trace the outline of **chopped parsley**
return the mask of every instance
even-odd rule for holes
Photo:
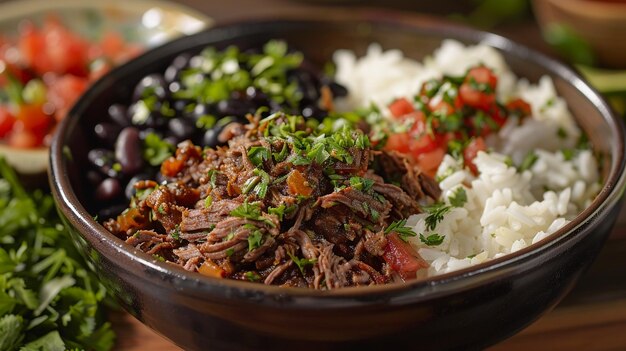
[[[462,186],[459,186],[453,193],[449,198],[450,204],[455,207],[463,207],[464,205],[467,201],[467,194],[465,190]]]
[[[174,146],[167,142],[161,139],[157,134],[153,133],[148,133],[145,138],[144,142],[143,155],[144,159],[152,166],[157,166],[161,165],[164,161],[173,155]]]
[[[209,179],[209,181],[212,187],[215,188],[216,186],[217,179],[217,175],[219,172],[219,171],[215,169],[212,169],[207,172],[207,175]]]
[[[158,212],[161,214],[166,214],[165,208],[165,204],[163,203],[161,203],[158,207]]]
[[[267,148],[258,146],[253,146],[248,150],[247,154],[251,162],[257,167],[258,167],[263,164],[263,162],[268,160],[270,156],[270,152]]]
[[[249,271],[245,273],[244,272],[244,277],[248,280],[252,282],[256,282],[261,280],[261,277],[257,272],[253,271]]]
[[[366,178],[358,177],[359,176],[354,176],[349,179],[350,185],[353,188],[363,192],[369,192],[372,188],[374,184],[374,180]]]
[[[176,225],[174,229],[173,229],[171,233],[171,237],[176,240],[180,240],[180,230],[179,225]]]
[[[445,237],[436,233],[426,236],[423,235],[425,234],[420,234],[419,237],[421,242],[422,242],[428,246],[436,246],[440,245],[443,241]]]
[[[284,204],[282,204],[277,207],[270,207],[268,208],[268,212],[269,214],[273,214],[279,217],[279,219],[282,223],[285,215],[291,213],[297,209],[297,205],[293,205],[287,206]]]
[[[430,231],[434,230],[438,224],[438,223],[442,221],[444,217],[444,215],[450,211],[451,207],[446,205],[443,203],[436,203],[429,206],[424,207],[424,209],[428,214],[425,219],[426,229]]]
[[[289,252],[287,252],[289,256],[292,260],[298,267],[302,274],[304,275],[304,268],[308,265],[313,265],[317,262],[316,258],[311,259],[301,258],[301,259]]]
[[[406,226],[406,219],[401,220],[392,222],[385,230],[384,233],[387,234],[394,232],[404,241],[406,242],[409,237],[414,237],[417,235],[411,228]]]
[[[534,152],[530,151],[526,156],[521,164],[518,171],[522,172],[531,169],[532,167],[538,159],[538,155]]]
[[[261,246],[263,239],[263,234],[259,229],[252,231],[249,235],[247,239],[248,243],[248,251],[251,251]]]
[[[557,131],[557,135],[560,139],[564,139],[567,138],[567,133],[564,128],[560,127],[559,127]]]
[[[276,225],[273,222],[262,216],[261,208],[260,202],[256,202],[250,203],[246,200],[241,205],[234,209],[230,212],[230,216],[249,219],[258,221],[262,221],[273,227]]]
[[[204,203],[204,207],[207,208],[211,207],[211,206],[213,202],[213,199],[209,194],[205,199]]]

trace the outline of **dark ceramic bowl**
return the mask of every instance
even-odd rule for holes
[[[590,264],[603,244],[615,219],[624,186],[624,128],[598,94],[568,68],[544,56],[496,35],[444,24],[426,18],[365,12],[335,13],[320,20],[284,20],[228,25],[178,40],[152,51],[117,69],[97,83],[82,97],[60,127],[52,146],[50,168],[51,187],[59,209],[76,242],[123,307],[147,325],[187,350],[206,349],[341,350],[364,349],[476,349],[495,343],[519,331],[557,304]],[[379,42],[386,48],[400,48],[409,56],[419,59],[433,51],[446,38],[454,38],[467,43],[485,42],[501,50],[512,69],[520,76],[535,81],[542,75],[549,75],[597,150],[605,155],[603,165],[604,186],[592,205],[564,228],[541,242],[502,258],[464,270],[406,284],[344,289],[324,292],[210,278],[159,262],[150,256],[134,249],[112,235],[96,222],[89,211],[93,206],[84,177],[87,151],[92,147],[89,136],[94,125],[105,118],[107,106],[115,102],[128,103],[132,88],[146,74],[163,71],[175,56],[184,51],[196,52],[208,45],[223,47],[234,44],[241,47],[258,46],[271,38],[282,38],[319,64],[329,60],[335,50],[346,47],[362,54],[370,42]]]

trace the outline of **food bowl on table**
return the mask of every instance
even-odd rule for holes
[[[428,18],[360,11],[349,13],[339,11],[320,20],[297,16],[281,20],[251,22],[227,25],[175,41],[152,51],[115,70],[91,87],[77,103],[60,127],[52,146],[50,160],[51,187],[60,212],[76,242],[123,307],[141,321],[185,349],[351,349],[374,349],[417,346],[422,349],[478,349],[495,343],[519,331],[557,304],[591,263],[604,243],[617,214],[624,185],[624,132],[622,124],[599,95],[566,66],[497,35],[442,23]],[[422,59],[449,37],[468,44],[483,42],[500,50],[515,73],[535,83],[542,75],[549,75],[596,151],[605,155],[602,161],[602,188],[593,202],[568,224],[548,237],[513,253],[467,268],[431,277],[378,286],[352,287],[326,291],[268,286],[258,283],[208,277],[184,270],[127,244],[106,230],[94,217],[98,204],[84,170],[89,168],[88,151],[96,146],[89,136],[96,124],[107,120],[107,107],[115,103],[129,103],[132,90],[148,74],[165,71],[175,57],[184,52],[197,53],[208,45],[222,49],[232,44],[247,49],[277,38],[285,40],[316,65],[323,65],[337,49],[350,49],[362,55],[370,43],[375,42],[388,49],[399,48],[409,57]]]
[[[206,16],[192,9],[168,2],[147,0],[128,2],[121,1],[89,2],[70,0],[52,1],[29,0],[25,1],[14,1],[0,5],[0,35],[11,48],[6,60],[12,60],[25,53],[29,46],[35,49],[34,36],[20,39],[28,36],[26,26],[30,24],[47,31],[48,39],[52,40],[54,35],[67,35],[65,30],[107,51],[106,55],[93,53],[89,59],[98,58],[91,64],[90,73],[95,75],[90,80],[97,79],[98,70],[124,62],[145,49],[154,47],[174,38],[198,32],[210,24],[211,20]],[[48,146],[56,123],[71,105],[74,96],[84,89],[83,81],[62,78],[68,74],[62,73],[56,84],[45,78],[47,91],[55,90],[58,102],[53,104],[58,111],[52,111],[51,106],[40,109],[44,112],[20,112],[15,108],[10,108],[12,117],[18,120],[27,119],[34,122],[24,122],[23,127],[15,127],[15,121],[11,127],[21,131],[7,130],[7,118],[3,110],[0,125],[0,154],[21,174],[30,175],[33,180],[44,177],[48,160]],[[71,65],[74,59],[82,54],[68,54],[56,61],[45,61],[46,51],[37,47],[37,55],[43,56],[42,60],[30,66],[27,74],[33,77],[16,76],[26,87],[30,78],[41,78],[40,72],[34,73],[32,69],[45,71],[49,68],[62,71],[61,66]],[[30,90],[39,92],[41,96],[25,101],[18,104],[40,105],[50,102],[45,89],[41,94],[41,84],[31,84]],[[0,68],[3,77],[11,70],[3,63]],[[21,66],[24,62],[23,58],[18,58]],[[67,46],[63,50],[69,50]]]

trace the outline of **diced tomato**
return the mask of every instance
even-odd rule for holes
[[[119,33],[110,31],[105,33],[100,43],[100,46],[102,49],[103,54],[107,57],[112,58],[119,54],[120,52],[124,50],[125,45],[126,45],[122,37]]]
[[[429,152],[420,154],[416,159],[418,165],[423,172],[430,176],[434,176],[446,153],[446,150],[442,148],[437,148]]]
[[[389,105],[389,109],[391,113],[394,117],[399,118],[404,116],[415,111],[415,110],[412,104],[405,98],[399,98]]]
[[[44,113],[41,105],[21,105],[16,116],[23,126],[24,129],[42,138],[46,135],[52,124],[53,120],[51,116]]]
[[[493,91],[496,88],[498,79],[492,70],[487,67],[483,66],[479,66],[470,69],[467,74],[465,78],[465,82],[469,82],[472,80],[479,84],[487,84]]]
[[[9,145],[16,148],[33,148],[41,145],[42,139],[35,134],[27,130],[23,129],[19,130],[19,128],[15,128],[9,135]],[[16,124],[17,125],[19,124],[19,120]]]
[[[75,102],[85,90],[88,84],[88,79],[71,75],[65,75],[53,80],[53,82],[49,83],[49,87],[47,97],[49,102],[52,103],[56,111],[55,116],[58,121],[62,120]]]
[[[388,139],[385,146],[385,150],[392,150],[407,154],[407,153],[411,152],[410,151],[409,147],[411,139],[410,134],[406,132],[402,133],[397,133],[389,135]]]
[[[416,157],[417,157],[421,154],[430,152],[434,150],[439,147],[436,137],[432,134],[427,134],[425,133],[417,138],[410,140],[409,148],[411,153]]]
[[[520,98],[518,98],[510,101],[506,104],[506,108],[511,112],[516,113],[521,117],[527,116],[531,115],[532,111],[531,106],[527,102]]]
[[[290,193],[294,195],[310,196],[312,194],[313,190],[309,185],[306,179],[302,173],[296,169],[293,169],[289,174],[286,181]]]
[[[183,169],[185,164],[184,161],[173,157],[170,157],[162,163],[161,168],[161,173],[166,176],[168,177],[172,177],[176,175]]]
[[[386,236],[387,240],[387,244],[384,251],[383,257],[386,263],[389,264],[390,268],[395,271],[405,280],[416,279],[416,274],[419,269],[428,268],[428,263],[424,261],[414,248],[409,244],[401,239],[396,232],[392,232]]]
[[[464,150],[463,153],[465,166],[468,167],[473,174],[478,174],[478,170],[476,166],[473,162],[479,151],[486,151],[486,145],[482,137],[477,137],[472,140]]]
[[[482,66],[470,69],[463,83],[459,89],[459,96],[464,103],[470,106],[478,109],[487,110],[495,103],[495,90],[497,83],[497,78],[493,72],[489,68]]]
[[[454,113],[455,109],[453,105],[443,100],[440,101],[434,104],[432,99],[429,103],[429,108],[434,112],[440,112],[444,114],[445,115],[450,115]]]
[[[12,129],[16,120],[14,116],[9,112],[7,108],[0,106],[0,138],[4,138]]]

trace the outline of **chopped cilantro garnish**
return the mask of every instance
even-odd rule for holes
[[[568,161],[572,160],[573,157],[575,153],[575,151],[571,149],[565,149],[561,150],[562,154],[563,154],[564,160]]]
[[[434,230],[438,224],[438,223],[442,221],[445,214],[450,211],[451,207],[446,205],[443,203],[436,203],[429,206],[424,207],[424,209],[428,214],[425,219],[426,229],[430,231]]]
[[[280,152],[276,153],[277,152],[272,153],[272,155],[275,161],[278,162],[282,162],[287,157],[289,150],[287,143],[284,143],[282,148]]]
[[[269,207],[268,209],[268,213],[271,214],[278,216],[280,221],[283,221],[284,217],[285,214],[289,214],[296,210],[297,209],[297,205],[293,205],[287,206],[284,204],[282,204],[277,207]]]
[[[527,154],[519,168],[519,171],[522,172],[531,169],[534,164],[538,159],[538,155],[534,152],[532,151]]]
[[[172,238],[176,240],[180,240],[180,230],[179,225],[176,225],[174,229],[172,230],[171,234]]]
[[[316,258],[310,259],[303,258],[301,259],[292,254],[293,253],[288,252],[289,257],[291,258],[293,262],[297,265],[302,274],[304,275],[304,269],[307,265],[311,265],[316,264],[317,260]]]
[[[207,208],[211,207],[211,206],[213,202],[213,199],[209,194],[205,199],[204,203],[204,207]]]
[[[459,186],[449,198],[450,204],[455,207],[463,207],[463,206],[467,201],[467,194],[465,190],[462,186]]]
[[[252,282],[256,282],[261,280],[261,277],[257,272],[253,271],[249,271],[245,273],[244,272],[244,277],[250,281]]]
[[[268,160],[270,156],[270,152],[267,148],[258,146],[254,146],[249,149],[247,154],[251,162],[257,167],[258,167],[263,164],[263,162]]]
[[[352,176],[349,181],[352,188],[359,190],[363,192],[369,192],[372,188],[374,184],[374,180],[366,178],[359,177],[357,176]]]
[[[263,233],[259,230],[253,230],[249,235],[247,241],[248,239],[248,251],[251,251],[261,246],[263,239]]]
[[[567,132],[561,127],[559,127],[557,131],[557,135],[560,139],[564,139],[567,138]]]
[[[406,226],[406,219],[401,220],[392,222],[385,230],[384,233],[387,234],[394,232],[404,241],[406,242],[409,237],[415,237],[416,233],[409,227]]]
[[[144,142],[143,157],[150,165],[154,166],[158,166],[162,163],[167,159],[173,155],[174,146],[169,143],[165,141],[160,139],[159,136],[154,133],[148,133],[145,138]]]
[[[216,187],[217,175],[219,172],[219,171],[215,169],[212,169],[208,171],[207,175],[209,179],[209,181],[212,187],[214,188]]]
[[[262,215],[260,202],[256,202],[250,203],[246,200],[245,202],[230,212],[230,216],[244,218],[253,220],[262,221],[275,228],[275,224],[266,218],[265,219]]]
[[[436,233],[434,233],[426,237],[422,234],[419,235],[420,241],[421,241],[428,246],[436,246],[440,245],[443,241],[445,237]]]
[[[166,214],[165,208],[165,204],[163,203],[161,203],[158,207],[158,212],[161,214]]]

